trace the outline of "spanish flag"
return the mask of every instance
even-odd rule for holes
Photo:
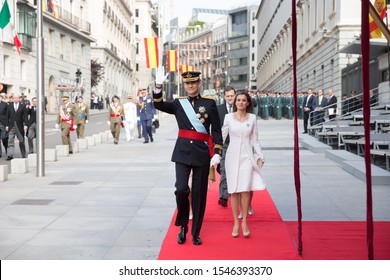
[[[181,66],[181,72],[183,73],[189,71],[194,71],[194,66],[182,65]]]
[[[382,37],[382,33],[379,28],[376,24],[370,14],[369,18],[370,38],[380,38]],[[385,18],[387,9],[386,0],[375,0],[374,5],[375,8],[382,20]]]
[[[144,38],[145,49],[146,59],[147,68],[158,68],[159,61],[158,60],[158,37],[152,37],[150,38]]]
[[[175,50],[169,50],[167,55],[168,59],[168,72],[176,72],[177,70],[177,61],[178,63],[177,56],[177,51]]]

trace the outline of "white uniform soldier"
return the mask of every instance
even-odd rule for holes
[[[131,141],[133,138],[133,131],[137,123],[137,110],[136,106],[132,101],[132,96],[129,95],[127,98],[127,102],[124,105],[124,128],[126,133],[126,137],[127,141]]]

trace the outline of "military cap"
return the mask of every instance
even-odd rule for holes
[[[77,96],[77,99],[83,99],[83,96],[79,95],[81,96]]]
[[[192,82],[199,81],[200,79],[201,72],[192,71],[188,71],[181,74],[181,75],[183,79],[183,82]]]
[[[115,95],[112,97],[112,101],[114,101],[115,98],[120,99],[119,96]]]
[[[67,95],[64,95],[60,98],[64,101],[69,99],[69,96]]]

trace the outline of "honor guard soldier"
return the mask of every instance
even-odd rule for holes
[[[69,147],[69,154],[72,154],[73,152],[70,136],[70,132],[75,130],[76,126],[74,123],[74,119],[75,115],[74,110],[74,106],[70,101],[70,100],[69,96],[62,96],[62,103],[64,103],[60,106],[56,125],[55,124],[56,129],[61,129],[62,143],[64,145],[68,145]]]
[[[77,126],[76,130],[77,136],[80,140],[85,138],[84,133],[85,128],[85,124],[87,124],[89,120],[89,108],[87,104],[85,104],[82,96],[78,96],[77,98],[77,102],[75,105],[75,123]]]
[[[176,175],[175,192],[177,207],[177,213],[175,225],[180,227],[180,231],[177,239],[178,244],[183,244],[186,240],[186,234],[188,230],[189,212],[189,177],[192,170],[193,175],[192,186],[192,206],[193,214],[191,234],[193,245],[201,245],[202,241],[199,236],[204,216],[205,211],[208,186],[208,178],[211,164],[214,166],[220,163],[222,148],[222,141],[221,126],[215,101],[212,99],[201,97],[199,91],[201,85],[200,72],[186,72],[182,74],[185,90],[189,96],[176,99],[170,102],[163,101],[162,92],[162,86],[168,75],[164,73],[164,67],[159,67],[156,71],[156,87],[153,95],[155,108],[164,112],[175,115],[179,130],[178,137],[173,152],[171,160],[175,163]]]
[[[123,124],[122,122],[124,118],[124,109],[122,104],[120,103],[119,98],[116,94],[115,96],[113,96],[111,104],[110,102],[109,113],[109,121],[107,122],[110,126],[110,128],[112,135],[114,139],[114,144],[118,144],[119,140],[120,132],[122,126],[123,128]]]

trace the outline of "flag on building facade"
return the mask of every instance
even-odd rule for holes
[[[14,44],[16,47],[19,55],[21,54],[20,52],[20,48],[21,50],[22,45],[21,41],[20,41],[17,33],[13,27],[13,36]]]
[[[10,22],[11,16],[11,15],[7,1],[8,0],[5,0],[3,4],[3,6],[0,12],[0,28],[4,29]]]
[[[158,37],[152,37],[148,38],[144,38],[145,51],[146,57],[146,64],[147,68],[158,68],[159,61],[158,60]]]
[[[11,15],[7,1],[8,0],[4,0],[3,6],[0,12],[0,28],[2,28],[4,33],[4,41],[11,43],[12,44],[13,42],[20,56],[20,50],[22,46],[22,44],[15,29],[13,24],[11,24]]]
[[[50,0],[49,3],[48,8],[48,12],[50,12],[55,18],[59,18],[58,4],[57,3],[55,0]]]
[[[369,18],[370,38],[380,38],[382,37],[382,33],[370,14]],[[375,0],[374,5],[375,8],[379,15],[382,20],[385,18],[387,9],[386,0]]]
[[[167,67],[168,72],[176,72],[177,70],[177,51],[175,50],[169,50],[167,56],[168,57],[167,61],[168,67]]]
[[[185,65],[181,65],[181,73],[183,73],[189,71],[194,71],[194,66]]]

